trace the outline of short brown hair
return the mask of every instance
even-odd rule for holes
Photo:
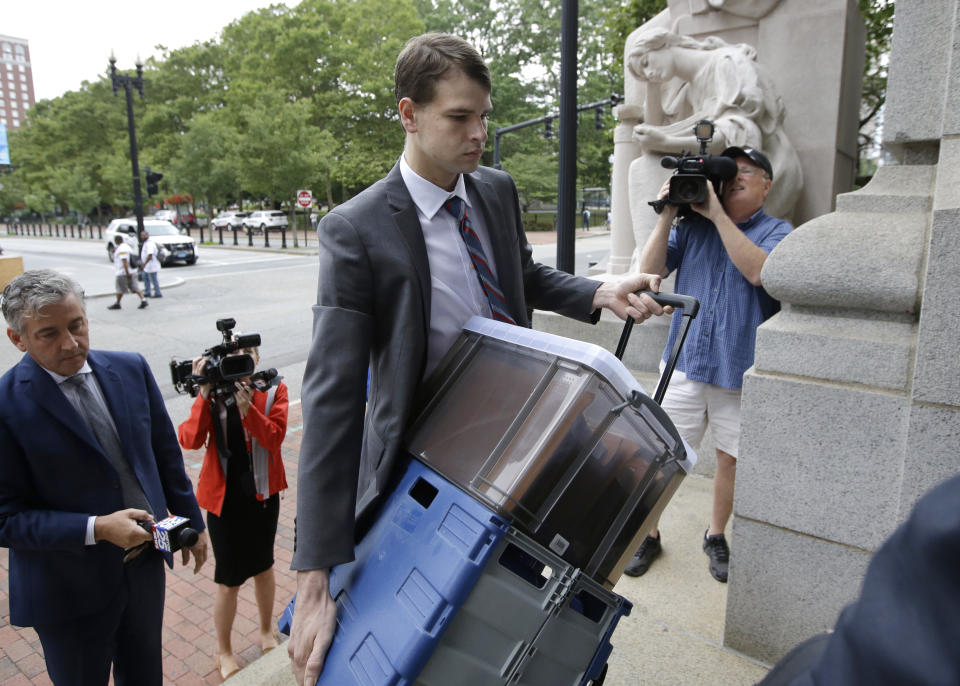
[[[418,104],[427,104],[435,97],[435,84],[454,68],[458,68],[489,92],[492,86],[489,69],[476,49],[466,41],[454,35],[441,33],[427,33],[408,40],[398,57],[395,70],[395,95],[397,103],[406,96]]]

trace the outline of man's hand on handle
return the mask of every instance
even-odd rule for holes
[[[298,686],[313,686],[319,677],[336,629],[336,606],[329,592],[329,570],[325,569],[298,571],[298,590],[288,649],[292,669]]]
[[[660,275],[646,274],[632,274],[619,281],[604,282],[600,285],[595,293],[593,302],[594,308],[606,307],[616,314],[620,319],[632,318],[639,324],[651,316],[658,316],[673,312],[673,307],[662,307],[647,295],[636,296],[636,291],[643,290],[650,290],[655,293],[659,293],[661,279]]]

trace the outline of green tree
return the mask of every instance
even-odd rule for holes
[[[866,167],[870,164],[871,153],[879,148],[878,120],[886,96],[887,74],[887,66],[893,30],[894,4],[893,0],[859,0],[859,8],[864,21],[866,34],[864,74],[863,72],[858,142],[858,149],[861,175],[869,171]]]
[[[311,110],[309,101],[290,103],[283,94],[269,90],[262,90],[254,104],[244,106],[241,116],[244,127],[245,142],[239,178],[244,188],[259,198],[275,205],[287,201],[290,208],[297,190],[317,177],[322,158],[320,131],[309,124]]]
[[[240,146],[238,133],[221,109],[196,113],[188,122],[189,127],[179,138],[179,145],[168,168],[169,172],[176,180],[177,188],[188,189],[192,196],[208,208],[226,206],[229,197],[236,191],[239,168],[235,162]]]

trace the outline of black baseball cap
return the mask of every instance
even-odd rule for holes
[[[732,158],[743,156],[747,157],[764,170],[770,179],[773,180],[773,173],[772,166],[768,158],[761,151],[751,148],[729,147],[722,152],[721,156]]]

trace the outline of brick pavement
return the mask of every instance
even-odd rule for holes
[[[167,570],[166,596],[163,633],[163,668],[165,685],[195,686],[221,683],[214,661],[216,645],[212,615],[214,592],[212,556],[198,575],[181,565],[178,554],[174,571]],[[13,627],[9,622],[8,550],[0,547],[0,682],[0,686],[38,686],[52,684],[47,676],[39,640],[33,629]],[[290,488],[282,494],[275,553],[277,587],[274,614],[278,619],[296,588],[295,575],[289,568],[293,547],[293,526],[296,498],[297,465],[302,427],[301,405],[298,400],[291,402],[288,420],[288,431],[281,449]],[[233,645],[242,668],[260,656],[258,624],[252,580],[241,588],[233,631]],[[189,476],[196,483],[202,459],[202,451],[184,451],[184,458]]]

